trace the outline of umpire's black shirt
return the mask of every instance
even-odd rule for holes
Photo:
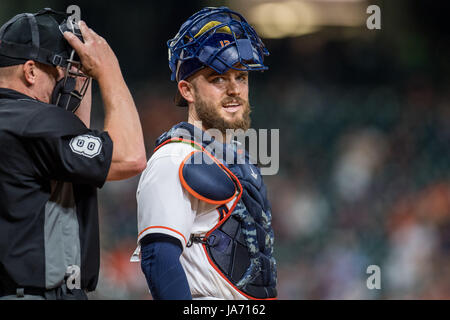
[[[104,184],[111,162],[113,144],[107,133],[88,129],[77,116],[56,106],[40,102],[13,90],[0,88],[0,289],[5,286],[30,287],[51,289],[60,286],[63,282],[68,266],[77,266],[81,272],[81,288],[90,291],[95,289],[98,280],[99,264],[99,235],[97,197],[97,189]],[[72,267],[68,270],[76,270]]]

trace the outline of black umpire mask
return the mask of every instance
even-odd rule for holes
[[[72,50],[70,57],[67,61],[68,63],[65,69],[65,74],[63,78],[57,82],[53,91],[51,99],[51,104],[54,104],[66,110],[74,113],[78,108],[88,89],[91,78],[83,74],[80,69],[81,68],[81,64],[78,59],[74,58],[76,54],[74,50]],[[81,87],[80,91],[76,90],[77,79],[84,78],[84,81]]]
[[[78,108],[89,86],[90,78],[81,72],[81,63],[79,58],[75,51],[71,48],[69,58],[66,60],[67,64],[65,67],[65,77],[57,82],[53,91],[51,103],[61,107],[66,110],[74,113]],[[68,23],[65,19],[59,26],[62,35],[66,31],[72,32],[74,34],[83,42],[84,42],[80,31],[77,25],[72,22]],[[76,90],[76,79],[80,77],[86,78],[85,79],[80,91]]]
[[[75,90],[76,79],[72,77],[65,77],[58,81],[53,91],[51,99],[51,103],[63,108],[68,111],[73,112],[77,110],[81,103],[83,96],[79,91]]]

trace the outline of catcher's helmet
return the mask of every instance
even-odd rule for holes
[[[244,71],[263,70],[269,69],[263,63],[264,56],[270,55],[268,51],[254,29],[250,26],[242,15],[225,7],[207,7],[194,14],[183,24],[175,37],[167,42],[169,53],[169,67],[172,72],[171,81],[178,81],[183,80],[206,66],[222,74],[231,68]]]

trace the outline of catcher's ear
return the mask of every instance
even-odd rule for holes
[[[194,91],[195,89],[193,85],[189,82],[185,80],[180,80],[178,83],[178,89],[181,96],[189,103],[193,103],[195,99],[194,98]]]

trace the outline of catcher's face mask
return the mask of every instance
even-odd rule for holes
[[[70,57],[66,60],[65,73],[64,78],[58,81],[53,91],[51,103],[63,108],[68,111],[75,112],[78,108],[88,89],[91,78],[82,73],[80,60],[76,54],[75,50],[71,49]],[[60,31],[63,33],[67,31],[75,34],[83,42],[81,32],[77,26],[72,21],[68,20],[63,22],[59,27]],[[82,78],[82,83],[78,91],[76,87],[77,83],[77,78]]]

